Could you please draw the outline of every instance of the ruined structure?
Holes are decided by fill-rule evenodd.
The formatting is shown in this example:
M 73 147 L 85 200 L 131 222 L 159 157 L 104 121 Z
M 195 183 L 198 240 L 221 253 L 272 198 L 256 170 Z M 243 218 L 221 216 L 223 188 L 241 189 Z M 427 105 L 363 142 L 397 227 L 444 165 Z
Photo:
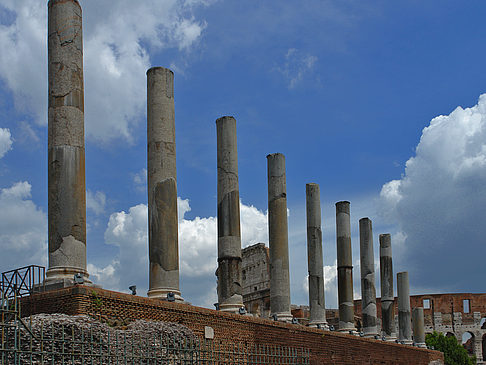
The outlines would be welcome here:
M 396 334 L 394 302 L 394 283 L 392 259 L 391 237 L 390 234 L 379 234 L 380 248 L 380 273 L 381 295 L 381 303 L 382 335 L 389 341 L 396 341 Z
M 82 10 L 77 0 L 50 0 L 48 4 L 48 77 L 49 81 L 48 100 L 48 236 L 49 266 L 46 275 L 46 283 L 49 287 L 74 285 L 73 276 L 79 273 L 84 281 L 88 282 L 86 255 L 86 205 L 85 180 L 84 109 L 83 58 L 82 23 Z
M 218 267 L 217 271 L 218 283 L 217 288 L 219 309 L 223 311 L 236 312 L 243 306 L 243 302 L 241 282 L 241 245 L 238 171 L 236 125 L 236 120 L 232 117 L 226 116 L 216 120 L 217 130 L 217 160 L 218 182 L 217 188 L 218 196 L 217 210 L 218 214 Z
M 292 320 L 292 316 L 290 310 L 290 289 L 289 266 L 288 239 L 287 205 L 286 190 L 285 158 L 283 154 L 275 153 L 267 156 L 268 170 L 268 223 L 269 237 L 270 259 L 270 299 L 271 313 L 277 320 L 287 322 Z
M 412 311 L 412 321 L 413 335 L 413 339 L 415 346 L 426 348 L 425 339 L 424 316 L 423 307 L 415 307 Z
M 398 308 L 398 312 L 399 334 L 398 339 L 401 343 L 408 344 L 412 344 L 411 312 L 410 301 L 410 294 L 408 272 L 399 272 L 397 275 Z
M 177 188 L 176 165 L 174 90 L 173 88 L 174 76 L 171 70 L 160 67 L 155 67 L 147 70 L 147 172 L 148 194 L 149 252 L 149 286 L 148 297 L 166 299 L 168 294 L 173 293 L 176 301 L 182 301 L 179 288 L 178 226 L 177 207 Z

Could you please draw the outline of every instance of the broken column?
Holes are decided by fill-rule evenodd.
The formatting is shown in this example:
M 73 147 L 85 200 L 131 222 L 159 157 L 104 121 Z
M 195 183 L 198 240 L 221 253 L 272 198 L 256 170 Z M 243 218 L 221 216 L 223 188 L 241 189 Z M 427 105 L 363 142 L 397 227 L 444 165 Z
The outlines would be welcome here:
M 360 242 L 360 263 L 361 275 L 362 309 L 363 333 L 365 337 L 373 337 L 378 335 L 377 324 L 376 294 L 375 283 L 374 254 L 373 247 L 372 224 L 371 220 L 368 218 L 363 218 L 359 220 Z
M 217 220 L 218 224 L 218 267 L 217 272 L 218 282 L 217 286 L 219 309 L 223 311 L 238 312 L 243 305 L 241 281 L 241 264 L 242 260 L 241 253 L 240 216 L 238 174 L 236 120 L 229 115 L 216 120 L 217 132 L 217 167 L 218 181 L 217 190 L 218 204 L 217 208 L 218 214 Z
M 423 307 L 417 307 L 412 310 L 413 339 L 416 347 L 426 348 L 425 339 L 425 335 L 424 314 Z
M 381 294 L 382 331 L 382 333 L 386 341 L 395 341 L 396 338 L 394 303 L 394 295 L 393 274 L 392 257 L 391 238 L 390 234 L 380 234 L 379 238 L 380 244 L 380 272 Z
M 306 184 L 306 202 L 307 224 L 307 240 L 309 283 L 309 299 L 310 313 L 309 326 L 314 327 L 319 327 L 325 329 L 329 329 L 326 318 L 324 288 L 323 261 L 321 221 L 320 192 L 319 185 L 314 183 Z
M 288 237 L 287 207 L 286 190 L 285 159 L 284 155 L 279 153 L 267 155 L 268 173 L 268 217 L 269 239 L 270 263 L 270 304 L 271 314 L 276 320 L 289 322 L 293 319 L 290 310 L 290 291 L 289 268 Z
M 409 281 L 408 272 L 399 272 L 397 275 L 398 306 L 399 335 L 398 340 L 402 343 L 409 345 L 413 343 L 412 338 L 411 319 L 410 302 L 409 285 Z
M 176 301 L 182 301 L 179 288 L 178 228 L 175 130 L 174 91 L 173 87 L 174 77 L 172 70 L 160 67 L 152 67 L 147 72 L 147 148 L 148 212 L 149 238 L 149 260 L 150 264 L 148 297 L 164 299 L 173 294 Z
M 347 200 L 336 203 L 336 220 L 337 242 L 337 263 L 338 285 L 339 322 L 339 331 L 356 331 L 354 323 L 354 298 L 353 300 L 352 256 L 350 226 L 350 204 Z
M 82 28 L 82 10 L 77 0 L 50 0 L 48 4 L 48 77 L 49 81 L 48 100 L 48 233 L 49 266 L 46 275 L 46 283 L 61 286 L 73 285 L 75 274 L 81 274 L 85 282 L 89 282 L 86 259 L 86 208 L 85 175 L 84 116 L 83 57 Z

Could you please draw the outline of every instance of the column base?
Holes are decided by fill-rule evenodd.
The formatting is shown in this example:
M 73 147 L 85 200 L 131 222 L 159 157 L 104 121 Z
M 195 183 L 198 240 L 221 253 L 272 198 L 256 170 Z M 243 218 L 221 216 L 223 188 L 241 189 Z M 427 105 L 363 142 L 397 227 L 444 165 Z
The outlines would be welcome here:
M 378 331 L 376 326 L 374 327 L 363 328 L 363 337 L 368 338 L 373 338 L 376 336 L 378 336 Z
M 389 342 L 396 342 L 397 338 L 396 336 L 381 336 L 384 337 L 384 341 Z
M 398 342 L 401 344 L 408 345 L 412 345 L 414 344 L 412 340 L 402 340 L 404 339 L 400 340 L 399 338 Z
M 239 313 L 240 308 L 244 307 L 244 304 L 242 303 L 240 304 L 219 304 L 219 310 L 223 312 L 234 313 Z
M 424 343 L 414 343 L 414 346 L 421 348 L 427 348 L 426 344 Z
M 317 328 L 319 328 L 325 330 L 329 330 L 329 326 L 327 322 L 323 321 L 311 321 L 308 325 L 308 327 Z
M 73 286 L 79 284 L 90 286 L 98 286 L 93 284 L 92 280 L 89 280 L 89 276 L 88 272 L 84 269 L 73 267 L 55 267 L 49 268 L 46 272 L 46 277 L 42 286 L 41 290 L 47 291 L 59 289 Z M 74 276 L 81 273 L 82 278 L 82 282 L 75 281 Z
M 159 288 L 155 289 L 151 289 L 147 292 L 147 296 L 151 299 L 156 299 L 168 301 L 167 294 L 169 293 L 173 293 L 174 295 L 175 302 L 180 302 L 178 303 L 184 302 L 184 300 L 181 296 L 181 292 L 178 290 L 171 288 Z
M 355 335 L 359 335 L 359 333 L 355 327 L 354 328 L 354 323 L 348 322 L 341 322 L 340 320 L 339 324 L 339 328 L 337 330 L 338 332 L 347 333 L 345 332 Z
M 270 318 L 276 317 L 276 320 L 280 322 L 291 323 L 292 323 L 293 316 L 292 315 L 290 312 L 278 312 L 280 313 L 275 313 L 271 314 Z

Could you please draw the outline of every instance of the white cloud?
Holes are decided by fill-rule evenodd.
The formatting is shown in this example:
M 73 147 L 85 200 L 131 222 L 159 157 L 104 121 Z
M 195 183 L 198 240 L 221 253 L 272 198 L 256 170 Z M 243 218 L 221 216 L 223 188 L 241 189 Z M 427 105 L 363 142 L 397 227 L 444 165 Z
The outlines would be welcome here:
M 395 220 L 399 226 L 399 237 L 403 242 L 403 255 L 397 256 L 401 265 L 410 271 L 411 281 L 414 277 L 423 281 L 420 286 L 437 287 L 441 285 L 447 290 L 483 290 L 479 278 L 484 276 L 484 246 L 486 234 L 485 216 L 486 198 L 486 93 L 480 96 L 478 104 L 470 108 L 457 107 L 452 113 L 434 118 L 424 130 L 416 150 L 416 155 L 407 161 L 404 174 L 401 179 L 392 181 L 384 185 L 381 191 L 381 198 L 388 219 Z M 454 278 L 447 285 L 446 277 Z
M 13 142 L 11 136 L 10 130 L 7 128 L 0 128 L 0 158 L 1 158 L 10 150 L 11 150 Z
M 296 49 L 294 48 L 289 48 L 285 57 L 283 66 L 277 68 L 279 72 L 283 75 L 288 83 L 288 88 L 291 89 L 295 88 L 304 78 L 306 76 L 312 72 L 316 63 L 318 59 L 317 57 L 309 54 L 304 54 Z
M 89 190 L 87 190 L 86 195 L 86 203 L 87 209 L 92 210 L 97 216 L 105 211 L 106 200 L 106 196 L 103 192 L 99 191 L 98 191 L 94 193 Z
M 0 230 L 0 249 L 2 253 L 0 260 L 0 266 L 5 270 L 13 269 L 24 266 L 34 264 L 45 266 L 47 262 L 47 219 L 46 215 L 31 199 L 31 185 L 27 182 L 17 182 L 8 188 L 4 188 L 0 190 Z
M 86 0 L 82 2 L 83 9 L 85 99 L 85 120 L 87 137 L 104 142 L 119 138 L 131 141 L 133 129 L 141 119 L 145 111 L 146 87 L 146 71 L 151 65 L 148 53 L 150 49 L 159 49 L 176 48 L 187 51 L 197 43 L 205 26 L 204 22 L 194 18 L 192 11 L 196 6 L 207 5 L 205 0 L 148 0 L 137 2 L 129 0 L 106 1 Z M 13 14 L 13 23 L 0 25 L 0 48 L 9 51 L 0 53 L 0 76 L 14 95 L 16 108 L 22 111 L 32 114 L 39 124 L 46 124 L 47 48 L 47 3 L 34 0 L 4 0 L 0 6 Z
M 148 272 L 148 232 L 147 217 L 148 213 L 146 204 L 140 204 L 130 208 L 128 212 L 119 212 L 111 214 L 105 234 L 105 243 L 119 247 L 119 252 L 115 259 L 107 262 L 102 268 L 90 264 L 90 272 L 99 284 L 108 289 L 126 290 L 129 285 L 136 284 L 139 295 L 143 295 L 147 292 Z M 200 305 L 210 306 L 214 303 L 215 291 L 210 289 L 216 282 L 215 271 L 217 267 L 217 217 L 196 217 L 192 219 L 185 219 L 184 215 L 191 210 L 188 199 L 178 198 L 179 229 L 180 272 L 182 281 L 186 280 L 192 291 L 190 299 Z M 242 242 L 243 247 L 253 243 L 265 241 L 267 236 L 266 228 L 267 216 L 254 207 L 241 204 L 241 218 Z M 198 287 L 193 283 L 205 283 Z

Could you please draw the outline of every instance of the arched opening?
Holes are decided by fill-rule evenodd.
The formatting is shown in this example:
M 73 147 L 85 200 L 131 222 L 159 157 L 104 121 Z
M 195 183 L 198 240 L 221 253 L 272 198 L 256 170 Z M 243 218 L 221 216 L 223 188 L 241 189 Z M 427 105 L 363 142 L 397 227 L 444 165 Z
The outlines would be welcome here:
M 469 355 L 473 355 L 474 353 L 474 335 L 470 332 L 465 332 L 462 336 L 462 344 L 463 346 L 467 351 Z
M 486 333 L 484 336 L 483 334 L 482 343 L 482 355 L 483 361 L 486 361 Z
M 486 317 L 483 317 L 480 322 L 480 328 L 482 329 L 486 329 Z
M 455 337 L 454 333 L 450 332 L 447 332 L 445 336 L 448 337 Z

